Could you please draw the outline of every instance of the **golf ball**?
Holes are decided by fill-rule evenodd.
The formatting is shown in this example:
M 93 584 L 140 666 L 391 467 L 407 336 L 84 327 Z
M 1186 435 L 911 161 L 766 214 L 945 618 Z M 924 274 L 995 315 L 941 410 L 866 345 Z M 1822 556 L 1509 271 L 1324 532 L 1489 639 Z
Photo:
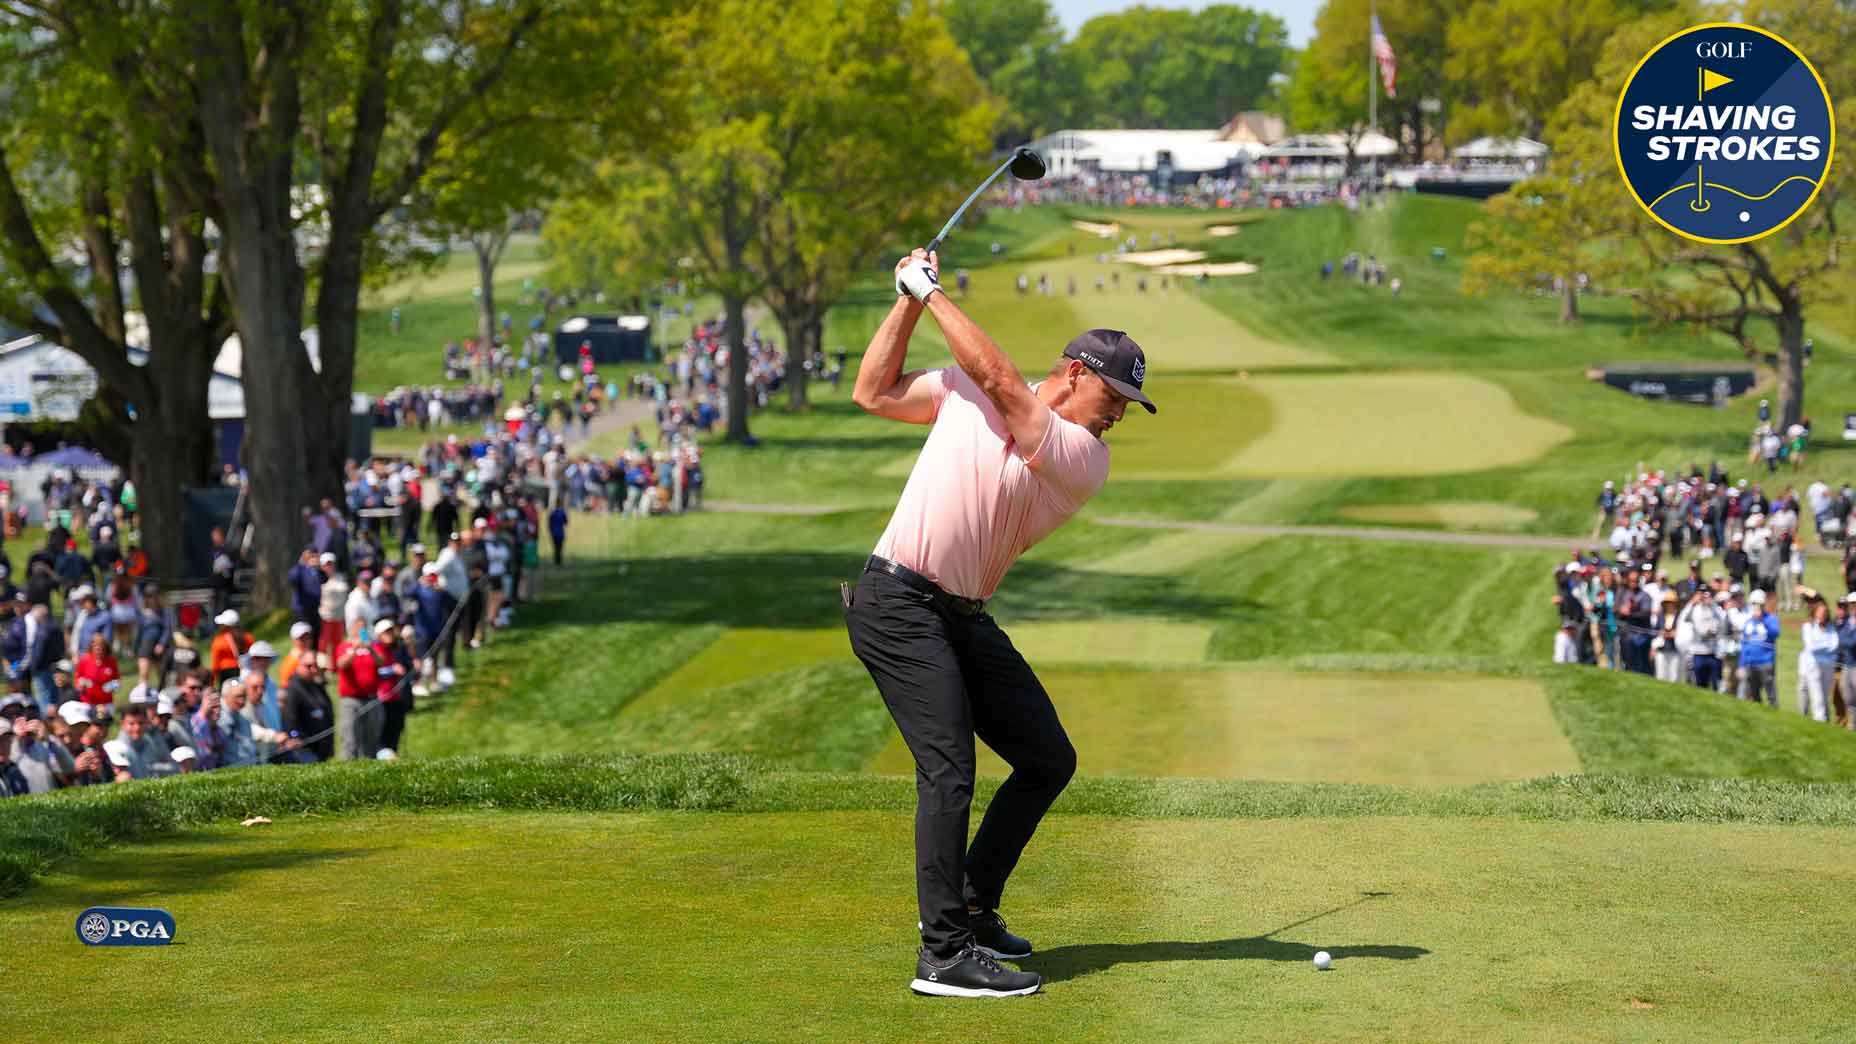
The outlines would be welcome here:
M 1318 951 L 1313 958 L 1313 963 L 1317 970 L 1325 971 L 1330 969 L 1333 963 L 1331 955 L 1326 951 Z

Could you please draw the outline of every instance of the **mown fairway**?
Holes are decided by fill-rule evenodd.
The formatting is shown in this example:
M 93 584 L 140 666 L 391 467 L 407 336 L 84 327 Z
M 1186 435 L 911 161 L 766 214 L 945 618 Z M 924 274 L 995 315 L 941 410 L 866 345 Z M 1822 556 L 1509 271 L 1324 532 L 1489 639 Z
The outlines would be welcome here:
M 40 982 L 160 981 L 132 1006 L 103 1005 L 86 1017 L 92 1031 L 110 1039 L 847 1040 L 924 1040 L 979 1031 L 1001 1039 L 1228 1041 L 1234 1039 L 1694 1039 L 1829 1040 L 1856 1021 L 1845 955 L 1833 942 L 1856 933 L 1856 910 L 1834 898 L 1856 885 L 1852 828 L 1596 823 L 1434 818 L 1163 820 L 1057 816 L 1046 823 L 1011 888 L 1012 923 L 1043 948 L 1021 964 L 1047 975 L 1044 996 L 975 1008 L 907 993 L 914 909 L 908 886 L 910 823 L 900 812 L 829 813 L 451 814 L 285 822 L 261 830 L 211 829 L 75 862 L 0 910 L 0 928 Z M 74 912 L 96 902 L 161 903 L 179 922 L 178 946 L 142 951 L 88 951 L 71 938 Z M 63 1039 L 64 1014 L 31 1006 L 11 1018 L 20 1039 Z M 1316 949 L 1335 955 L 1331 973 L 1311 968 Z

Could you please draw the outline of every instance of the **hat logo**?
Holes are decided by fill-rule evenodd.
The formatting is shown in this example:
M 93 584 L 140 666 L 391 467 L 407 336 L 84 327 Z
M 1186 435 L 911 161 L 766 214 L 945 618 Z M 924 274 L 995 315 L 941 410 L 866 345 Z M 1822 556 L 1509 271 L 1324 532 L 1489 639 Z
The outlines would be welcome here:
M 1134 361 L 1131 373 L 1133 383 L 1139 386 L 1144 380 L 1145 368 L 1144 359 L 1138 358 Z

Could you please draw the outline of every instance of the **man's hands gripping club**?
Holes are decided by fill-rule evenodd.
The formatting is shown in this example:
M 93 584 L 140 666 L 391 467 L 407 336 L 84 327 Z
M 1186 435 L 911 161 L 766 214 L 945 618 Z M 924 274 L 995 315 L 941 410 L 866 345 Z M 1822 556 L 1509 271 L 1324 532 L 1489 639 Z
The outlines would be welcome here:
M 942 290 L 938 280 L 938 254 L 917 248 L 908 256 L 899 261 L 896 267 L 896 287 L 898 296 L 909 296 L 925 304 L 933 293 Z

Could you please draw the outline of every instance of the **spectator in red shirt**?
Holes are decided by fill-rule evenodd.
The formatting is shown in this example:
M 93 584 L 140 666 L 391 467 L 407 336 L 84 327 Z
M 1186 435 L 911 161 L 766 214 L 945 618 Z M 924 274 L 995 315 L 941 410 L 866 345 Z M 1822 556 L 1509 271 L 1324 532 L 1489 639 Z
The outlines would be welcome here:
M 376 702 L 379 683 L 379 660 L 371 643 L 367 639 L 367 622 L 357 617 L 347 639 L 338 646 L 335 653 L 339 696 L 338 713 L 338 755 L 341 759 L 374 758 L 378 750 L 382 722 Z
M 105 717 L 112 716 L 121 675 L 117 661 L 110 651 L 109 640 L 102 631 L 93 635 L 89 648 L 80 658 L 76 668 L 75 687 L 79 700 L 98 709 L 97 713 Z
M 382 719 L 377 758 L 397 757 L 405 720 L 412 707 L 412 692 L 405 680 L 411 669 L 412 659 L 405 643 L 400 640 L 399 630 L 392 621 L 384 621 L 378 627 L 375 637 L 374 651 L 378 668 L 377 699 L 381 702 L 376 712 Z

